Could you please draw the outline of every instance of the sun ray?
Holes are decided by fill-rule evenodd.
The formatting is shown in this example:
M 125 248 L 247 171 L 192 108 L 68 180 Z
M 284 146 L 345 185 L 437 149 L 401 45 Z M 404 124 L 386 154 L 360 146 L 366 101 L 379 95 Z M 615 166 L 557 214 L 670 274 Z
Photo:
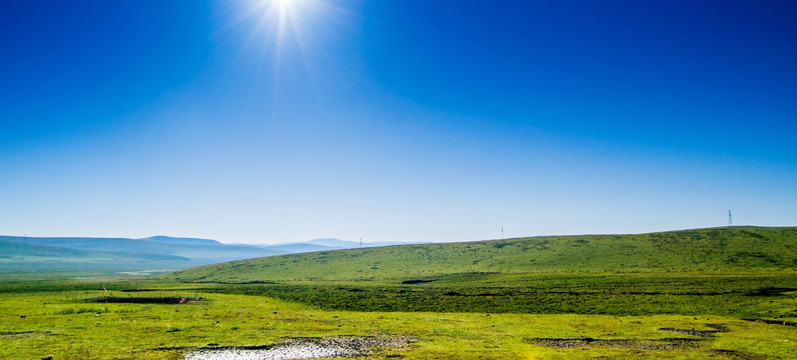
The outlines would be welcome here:
M 270 83 L 273 108 L 277 106 L 284 84 L 280 81 L 290 74 L 302 74 L 308 82 L 311 94 L 319 95 L 319 76 L 330 73 L 327 64 L 325 46 L 332 35 L 344 25 L 341 20 L 357 16 L 341 4 L 334 4 L 329 0 L 246 0 L 230 6 L 230 21 L 220 32 L 241 32 L 242 45 L 234 59 L 235 66 L 247 64 L 252 68 L 252 92 L 264 81 Z

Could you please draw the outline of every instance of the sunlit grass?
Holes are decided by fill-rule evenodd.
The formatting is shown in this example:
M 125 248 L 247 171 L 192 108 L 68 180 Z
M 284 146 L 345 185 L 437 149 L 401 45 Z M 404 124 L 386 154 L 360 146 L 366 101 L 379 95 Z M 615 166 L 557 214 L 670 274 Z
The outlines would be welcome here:
M 204 300 L 184 305 L 105 304 L 88 308 L 82 299 L 101 296 L 101 292 L 72 291 L 61 293 L 30 293 L 5 295 L 0 302 L 0 329 L 3 345 L 0 349 L 0 358 L 37 359 L 57 354 L 60 359 L 178 359 L 188 351 L 206 346 L 238 346 L 271 344 L 285 338 L 348 335 L 379 336 L 411 335 L 417 340 L 409 351 L 382 350 L 373 358 L 383 358 L 397 353 L 408 359 L 457 359 L 480 358 L 496 359 L 629 357 L 680 358 L 705 358 L 718 349 L 769 356 L 796 357 L 797 352 L 792 345 L 797 339 L 797 333 L 788 327 L 749 322 L 727 317 L 662 315 L 648 316 L 490 314 L 480 313 L 433 313 L 324 311 L 265 297 L 206 293 L 197 293 Z M 720 324 L 728 328 L 728 332 L 717 332 L 714 337 L 700 340 L 694 348 L 666 350 L 647 349 L 635 346 L 633 341 L 647 343 L 675 337 L 698 338 L 659 330 L 663 328 L 713 330 L 706 324 Z M 620 347 L 554 348 L 536 345 L 533 338 L 588 338 L 610 340 L 624 339 L 632 342 Z M 157 296 L 189 296 L 186 291 L 164 291 Z M 114 293 L 118 296 L 148 296 Z

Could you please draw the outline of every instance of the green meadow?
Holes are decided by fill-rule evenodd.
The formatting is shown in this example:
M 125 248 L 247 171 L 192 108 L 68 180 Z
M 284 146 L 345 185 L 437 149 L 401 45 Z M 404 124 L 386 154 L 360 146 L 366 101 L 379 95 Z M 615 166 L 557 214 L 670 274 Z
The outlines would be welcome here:
M 365 359 L 591 359 L 595 358 L 740 359 L 797 358 L 797 228 L 734 227 L 635 235 L 540 237 L 465 243 L 397 246 L 288 255 L 210 265 L 151 277 L 25 280 L 8 278 L 0 284 L 0 359 L 180 359 L 195 350 L 238 347 L 267 348 L 290 339 L 354 336 L 411 339 L 410 345 L 399 348 L 375 348 Z

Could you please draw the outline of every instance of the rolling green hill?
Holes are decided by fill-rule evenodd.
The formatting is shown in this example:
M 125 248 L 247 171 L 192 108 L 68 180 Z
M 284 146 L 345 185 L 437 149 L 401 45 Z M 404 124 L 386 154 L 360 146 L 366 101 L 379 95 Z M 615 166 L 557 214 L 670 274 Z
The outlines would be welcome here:
M 797 228 L 732 227 L 689 230 L 633 235 L 550 236 L 474 242 L 396 246 L 310 253 L 261 258 L 210 265 L 171 273 L 167 277 L 175 280 L 191 282 L 247 282 L 341 280 L 380 280 L 429 279 L 439 276 L 469 273 L 493 273 L 516 274 L 528 273 L 575 274 L 719 274 L 794 273 L 797 266 Z

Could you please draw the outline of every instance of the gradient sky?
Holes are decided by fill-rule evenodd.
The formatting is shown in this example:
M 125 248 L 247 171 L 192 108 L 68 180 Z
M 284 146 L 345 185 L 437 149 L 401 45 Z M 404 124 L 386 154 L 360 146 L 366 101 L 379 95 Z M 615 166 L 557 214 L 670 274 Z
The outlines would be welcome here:
M 370 241 L 465 241 L 511 236 L 600 233 L 632 233 L 727 225 L 727 210 L 733 209 L 735 225 L 797 225 L 797 1 L 628 1 L 296 0 L 283 8 L 271 1 L 88 1 L 0 0 L 0 235 L 142 237 L 159 234 L 211 238 L 226 242 L 273 243 L 325 237 Z

